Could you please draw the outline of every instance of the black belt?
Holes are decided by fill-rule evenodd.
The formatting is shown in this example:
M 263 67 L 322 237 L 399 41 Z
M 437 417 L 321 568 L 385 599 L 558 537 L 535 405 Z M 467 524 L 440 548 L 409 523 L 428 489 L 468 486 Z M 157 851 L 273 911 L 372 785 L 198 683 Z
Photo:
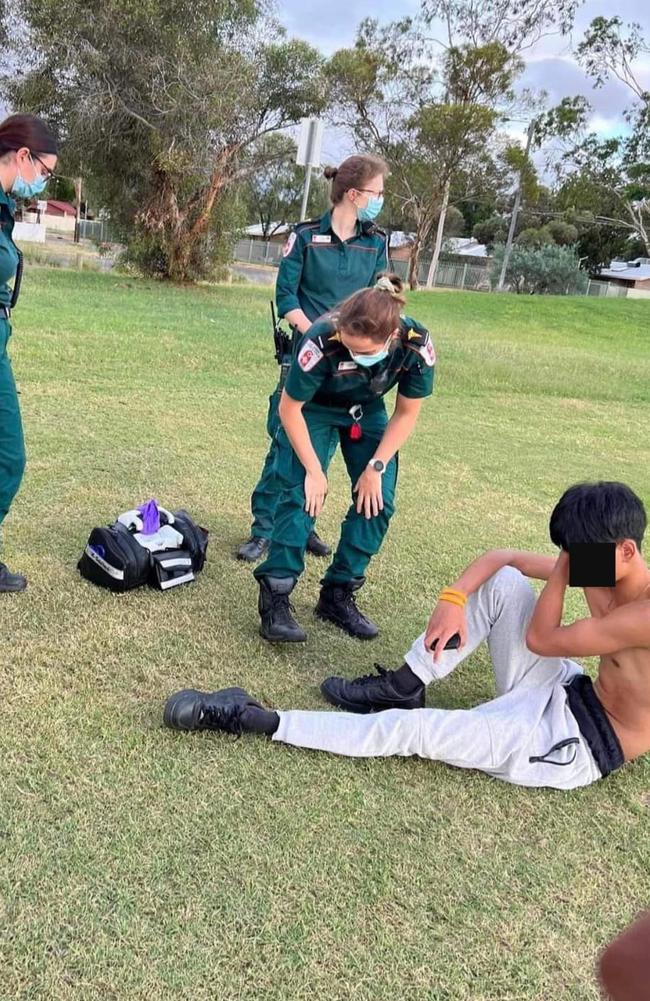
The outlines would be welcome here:
M 618 738 L 593 687 L 591 679 L 587 675 L 577 674 L 566 687 L 569 707 L 577 722 L 582 736 L 590 749 L 603 777 L 624 764 L 624 755 Z

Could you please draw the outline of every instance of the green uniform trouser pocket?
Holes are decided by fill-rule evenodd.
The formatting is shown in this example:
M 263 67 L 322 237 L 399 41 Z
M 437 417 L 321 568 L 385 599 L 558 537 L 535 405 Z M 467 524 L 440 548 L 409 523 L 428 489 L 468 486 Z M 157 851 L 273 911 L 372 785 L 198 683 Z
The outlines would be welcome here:
M 10 361 L 7 351 L 7 345 L 11 332 L 10 324 L 5 320 L 0 320 L 0 524 L 4 519 L 21 482 L 25 466 L 25 453 L 23 433 L 18 397 Z

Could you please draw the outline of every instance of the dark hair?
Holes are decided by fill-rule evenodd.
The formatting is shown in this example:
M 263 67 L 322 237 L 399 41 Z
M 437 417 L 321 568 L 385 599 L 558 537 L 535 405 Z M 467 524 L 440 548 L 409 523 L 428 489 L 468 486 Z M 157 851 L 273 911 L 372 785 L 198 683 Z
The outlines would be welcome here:
M 352 188 L 361 189 L 374 177 L 381 175 L 386 176 L 389 171 L 388 164 L 380 157 L 368 154 L 360 154 L 349 157 L 337 168 L 330 166 L 326 166 L 323 171 L 325 178 L 332 181 L 330 198 L 333 205 L 339 204 L 348 190 Z
M 613 481 L 601 481 L 594 483 L 578 483 L 566 490 L 552 512 L 549 526 L 551 539 L 555 545 L 565 550 L 572 544 L 613 542 L 618 543 L 625 539 L 633 539 L 640 551 L 647 523 L 645 508 L 638 496 L 625 484 Z
M 27 114 L 14 114 L 5 119 L 0 125 L 0 155 L 26 147 L 33 153 L 43 155 L 58 155 L 58 142 L 53 133 L 44 121 L 35 115 Z
M 396 274 L 382 274 L 377 280 L 383 284 L 357 291 L 341 303 L 334 313 L 334 319 L 338 328 L 351 336 L 366 336 L 379 343 L 386 341 L 390 335 L 399 325 L 401 308 L 406 303 L 403 294 L 403 283 Z

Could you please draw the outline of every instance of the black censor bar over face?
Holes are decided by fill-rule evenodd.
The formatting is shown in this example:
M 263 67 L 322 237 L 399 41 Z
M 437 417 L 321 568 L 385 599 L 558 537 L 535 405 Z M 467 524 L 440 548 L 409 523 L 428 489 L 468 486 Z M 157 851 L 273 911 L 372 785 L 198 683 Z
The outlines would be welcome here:
M 568 547 L 569 557 L 569 586 L 574 587 L 615 587 L 615 559 L 616 543 L 610 543 L 593 543 L 573 544 Z

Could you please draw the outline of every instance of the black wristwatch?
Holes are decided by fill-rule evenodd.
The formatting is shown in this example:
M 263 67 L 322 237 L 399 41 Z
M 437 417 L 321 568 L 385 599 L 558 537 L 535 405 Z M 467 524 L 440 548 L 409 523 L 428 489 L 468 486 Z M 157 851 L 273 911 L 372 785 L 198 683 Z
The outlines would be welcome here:
M 378 459 L 371 459 L 368 464 L 373 470 L 381 474 L 383 474 L 385 470 L 385 465 L 383 461 Z

